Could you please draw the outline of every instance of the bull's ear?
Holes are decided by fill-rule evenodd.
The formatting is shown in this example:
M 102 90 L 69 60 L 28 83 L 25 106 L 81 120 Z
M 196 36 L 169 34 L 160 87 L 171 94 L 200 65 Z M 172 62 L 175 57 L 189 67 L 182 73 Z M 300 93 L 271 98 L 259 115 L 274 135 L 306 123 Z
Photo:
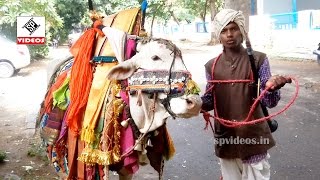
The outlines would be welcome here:
M 126 61 L 121 63 L 117 65 L 110 69 L 110 70 L 107 75 L 107 78 L 111 80 L 123 80 L 129 78 L 137 69 L 136 65 L 133 60 L 128 60 Z

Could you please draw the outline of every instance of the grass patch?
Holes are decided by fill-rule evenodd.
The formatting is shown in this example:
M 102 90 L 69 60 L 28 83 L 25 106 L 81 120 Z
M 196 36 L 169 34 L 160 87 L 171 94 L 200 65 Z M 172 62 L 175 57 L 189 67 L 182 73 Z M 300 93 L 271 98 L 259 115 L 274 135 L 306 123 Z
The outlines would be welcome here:
M 0 163 L 4 162 L 4 161 L 7 157 L 7 155 L 5 151 L 0 150 Z
M 41 144 L 35 143 L 31 143 L 27 153 L 27 156 L 31 157 L 35 157 L 40 159 L 45 162 L 45 165 L 48 165 L 49 163 L 49 161 L 46 154 L 45 148 L 40 145 Z

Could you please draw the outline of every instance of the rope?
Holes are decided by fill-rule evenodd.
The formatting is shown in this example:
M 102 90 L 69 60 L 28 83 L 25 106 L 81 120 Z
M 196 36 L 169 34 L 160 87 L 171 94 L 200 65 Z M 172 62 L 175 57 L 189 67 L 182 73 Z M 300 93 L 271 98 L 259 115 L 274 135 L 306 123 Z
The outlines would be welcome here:
M 209 122 L 211 127 L 212 125 L 210 121 L 210 117 L 214 118 L 214 119 L 219 121 L 224 126 L 233 128 L 242 126 L 247 125 L 251 125 L 265 121 L 284 112 L 285 111 L 293 104 L 296 99 L 298 95 L 299 89 L 299 85 L 297 79 L 289 76 L 294 82 L 296 87 L 294 96 L 291 98 L 287 105 L 285 105 L 282 109 L 277 112 L 265 117 L 260 118 L 251 120 L 252 115 L 259 102 L 264 96 L 270 88 L 266 88 L 265 91 L 264 89 L 258 98 L 256 98 L 249 112 L 247 117 L 243 120 L 238 121 L 234 120 L 229 120 L 221 118 L 218 116 L 216 108 L 216 98 L 214 98 L 214 111 L 216 115 L 211 115 L 211 114 L 207 112 L 202 110 L 204 116 L 206 121 L 207 121 L 207 125 Z M 246 82 L 249 80 L 221 80 L 223 81 L 216 80 L 212 80 L 214 81 L 209 81 L 207 82 L 220 83 L 237 83 Z M 206 93 L 213 88 L 213 86 L 208 89 Z

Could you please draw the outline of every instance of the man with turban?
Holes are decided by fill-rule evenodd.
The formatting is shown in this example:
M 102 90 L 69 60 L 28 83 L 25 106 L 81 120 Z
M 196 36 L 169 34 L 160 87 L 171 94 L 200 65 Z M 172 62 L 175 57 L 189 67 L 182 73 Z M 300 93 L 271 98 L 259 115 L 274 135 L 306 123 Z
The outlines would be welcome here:
M 203 104 L 202 109 L 206 111 L 214 110 L 215 116 L 234 121 L 243 121 L 247 117 L 253 102 L 254 97 L 256 97 L 258 92 L 268 88 L 269 90 L 261 101 L 262 104 L 270 108 L 276 106 L 280 98 L 280 93 L 279 89 L 287 83 L 291 83 L 291 79 L 283 76 L 271 76 L 269 62 L 266 54 L 252 50 L 245 28 L 245 20 L 241 11 L 237 11 L 230 9 L 224 9 L 219 12 L 214 19 L 213 24 L 213 29 L 217 37 L 223 46 L 223 52 L 217 57 L 209 61 L 205 65 L 206 75 L 208 82 L 206 87 L 208 91 L 202 96 Z M 275 145 L 270 129 L 266 121 L 252 125 L 246 125 L 234 128 L 225 126 L 216 120 L 214 123 L 215 151 L 220 160 L 222 176 L 224 180 L 265 180 L 270 179 L 270 166 L 268 162 L 269 154 L 266 152 Z M 254 74 L 250 63 L 249 54 L 254 56 L 254 62 L 260 82 L 260 87 L 256 88 L 254 81 Z M 260 103 L 254 111 L 249 120 L 258 119 L 264 117 Z M 211 80 L 219 81 L 224 80 L 245 80 L 240 83 L 213 83 Z M 247 42 L 247 49 L 244 48 L 242 44 L 245 39 Z

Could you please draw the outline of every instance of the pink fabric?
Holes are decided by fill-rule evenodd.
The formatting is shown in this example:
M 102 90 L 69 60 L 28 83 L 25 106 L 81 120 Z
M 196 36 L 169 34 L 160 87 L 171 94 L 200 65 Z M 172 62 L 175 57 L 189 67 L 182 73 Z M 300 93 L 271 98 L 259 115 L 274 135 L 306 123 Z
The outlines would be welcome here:
M 86 165 L 86 179 L 89 180 L 94 180 L 95 178 L 95 172 L 96 174 L 95 170 L 95 166 L 87 165 Z
M 136 48 L 136 44 L 135 40 L 129 39 L 128 39 L 126 43 L 127 43 L 126 46 L 126 51 L 125 58 L 126 60 L 131 58 L 131 57 L 135 55 L 136 51 L 135 52 Z
M 121 128 L 120 144 L 121 146 L 121 154 L 127 153 L 134 145 L 135 144 L 135 140 L 134 138 L 132 129 L 130 125 L 126 128 Z M 126 170 L 130 173 L 132 174 L 136 172 L 139 168 L 138 161 L 138 157 L 137 153 L 133 151 L 134 152 L 129 153 L 125 158 L 124 156 L 124 163 L 123 165 Z M 120 95 L 122 100 L 124 100 L 126 104 L 129 104 L 129 97 L 126 91 L 120 91 Z M 125 120 L 129 118 L 127 115 L 127 113 L 123 113 L 122 120 Z M 122 82 L 125 83 L 127 82 Z
M 67 126 L 66 122 L 68 111 L 69 113 L 69 108 L 68 108 L 65 113 L 64 116 L 61 127 L 61 129 L 58 140 L 57 141 L 57 142 L 61 140 L 66 134 L 67 130 Z
M 134 145 L 135 144 L 135 140 L 134 138 L 132 129 L 130 125 L 126 128 L 121 128 L 120 144 L 121 146 L 121 154 L 123 154 L 130 150 Z M 133 151 L 134 152 L 129 153 L 123 160 L 124 161 L 123 165 L 126 170 L 130 173 L 132 174 L 139 170 L 138 160 L 138 156 L 137 153 Z M 136 45 L 136 44 L 135 40 L 129 39 L 126 43 L 126 49 L 125 58 L 126 60 L 131 58 L 131 57 L 135 55 Z M 121 98 L 125 101 L 126 104 L 129 104 L 129 97 L 126 91 L 121 91 L 120 94 Z M 123 115 L 122 119 L 125 120 L 128 118 L 125 112 Z M 127 81 L 123 81 L 123 83 L 127 84 Z
M 126 104 L 129 104 L 129 97 L 127 92 L 122 90 L 121 92 L 120 90 L 120 96 L 123 101 L 125 101 Z M 127 81 L 125 80 L 124 79 L 122 83 L 125 83 L 127 86 Z M 129 118 L 127 117 L 122 117 L 125 118 Z M 125 114 L 124 116 L 126 116 Z
M 126 128 L 122 128 L 121 137 L 121 152 L 122 154 L 128 152 L 134 145 L 134 139 L 132 129 L 130 125 Z M 132 174 L 139 170 L 138 159 L 138 157 L 136 152 L 132 151 L 131 153 L 124 158 L 124 167 L 128 172 Z

